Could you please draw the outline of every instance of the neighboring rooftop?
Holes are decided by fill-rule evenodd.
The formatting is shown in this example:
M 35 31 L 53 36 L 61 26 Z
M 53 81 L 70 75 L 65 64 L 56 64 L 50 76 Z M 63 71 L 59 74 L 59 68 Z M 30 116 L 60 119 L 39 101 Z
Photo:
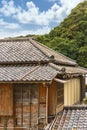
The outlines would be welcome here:
M 46 127 L 46 130 L 74 130 L 74 129 L 77 130 L 87 130 L 87 106 L 81 105 L 78 106 L 77 104 L 77 106 L 65 107 L 63 111 L 57 114 L 55 118 L 51 124 L 49 125 L 48 129 Z

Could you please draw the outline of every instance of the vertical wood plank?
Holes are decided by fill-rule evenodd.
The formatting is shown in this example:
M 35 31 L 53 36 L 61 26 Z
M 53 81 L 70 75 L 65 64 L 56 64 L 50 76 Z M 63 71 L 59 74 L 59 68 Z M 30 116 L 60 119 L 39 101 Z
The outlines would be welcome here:
M 39 119 L 38 124 L 39 122 L 39 128 L 41 128 L 42 129 L 44 124 L 46 124 L 46 88 L 45 84 L 40 84 L 39 87 L 39 109 L 38 107 L 39 111 Z
M 23 128 L 23 86 L 21 86 L 21 125 Z
M 49 95 L 48 99 L 49 97 L 48 101 L 49 99 L 48 104 L 48 115 L 50 116 L 51 115 L 55 115 L 56 113 L 57 99 L 57 86 L 56 82 L 54 82 L 50 85 L 49 90 L 49 92 L 48 97 Z
M 48 124 L 48 90 L 49 90 L 47 85 L 46 88 L 46 124 Z

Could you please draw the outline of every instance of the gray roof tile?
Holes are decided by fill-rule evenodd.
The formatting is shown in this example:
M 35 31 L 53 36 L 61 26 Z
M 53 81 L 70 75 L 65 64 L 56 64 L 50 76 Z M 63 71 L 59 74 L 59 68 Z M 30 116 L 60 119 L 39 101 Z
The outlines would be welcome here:
M 68 65 L 75 66 L 77 65 L 76 61 L 71 59 L 71 58 L 68 57 L 58 52 L 53 50 L 50 48 L 48 48 L 48 47 L 44 45 L 39 43 L 40 42 L 33 41 L 35 40 L 30 39 L 30 41 L 34 44 L 47 55 L 49 56 L 49 57 L 53 55 L 55 60 L 59 63 L 58 64 Z
M 42 81 L 47 81 L 47 82 L 52 80 L 58 73 L 61 73 L 60 69 L 64 68 L 66 69 L 66 73 L 79 73 L 83 74 L 87 73 L 87 70 L 83 68 L 77 67 L 75 62 L 67 58 L 62 55 L 59 54 L 52 50 L 47 48 L 42 45 L 36 44 L 38 43 L 31 41 L 33 40 L 25 39 L 18 39 L 16 40 L 0 40 L 0 76 L 0 82 L 19 81 L 27 81 L 31 82 Z M 49 66 L 48 63 L 50 60 L 50 56 L 51 56 L 54 55 L 54 60 L 58 59 L 58 61 L 62 59 L 63 61 L 62 67 L 61 65 L 56 65 L 53 63 L 49 63 Z M 44 65 L 35 65 L 34 62 L 41 63 L 39 62 L 43 62 L 46 64 Z M 76 65 L 72 67 L 70 67 L 67 65 Z M 64 64 L 64 62 L 68 62 L 66 63 Z M 20 64 L 20 65 L 18 64 L 19 62 Z M 64 66 L 66 64 L 67 66 Z M 6 64 L 8 65 L 5 65 Z
M 80 105 L 78 106 L 79 105 L 75 106 L 64 108 L 64 110 L 56 115 L 55 119 L 54 120 L 50 125 L 49 127 L 51 127 L 45 130 L 55 130 L 53 129 L 58 130 L 70 130 L 74 129 L 81 130 L 87 130 L 87 104 L 86 106 L 84 105 Z
M 14 65 L 16 66 L 10 65 L 11 66 L 7 65 L 8 66 L 4 65 L 2 66 L 1 64 L 0 67 L 0 82 L 9 81 L 7 82 L 12 81 L 48 81 L 46 82 L 50 81 L 57 75 L 58 71 L 52 67 L 48 65 L 42 65 L 38 66 L 40 65 L 37 66 L 33 65 L 34 66 L 26 65 L 19 66 L 17 65 L 18 66 Z
M 10 41 L 12 40 L 4 41 L 6 40 L 1 40 L 0 43 L 0 63 L 5 62 L 3 63 L 8 62 L 30 62 L 34 61 L 32 62 L 39 61 L 37 62 L 42 61 L 48 61 L 49 59 L 43 52 L 34 45 L 28 40 L 19 40 L 15 41 L 17 40 Z
M 56 65 L 52 63 L 50 63 L 50 65 L 59 70 L 62 70 L 60 69 L 65 68 L 65 72 L 67 73 L 74 74 L 87 74 L 87 69 L 79 66 L 74 66 L 76 67 L 72 66 L 74 67 L 70 66 L 66 66 L 62 65 L 64 66 L 58 65 Z

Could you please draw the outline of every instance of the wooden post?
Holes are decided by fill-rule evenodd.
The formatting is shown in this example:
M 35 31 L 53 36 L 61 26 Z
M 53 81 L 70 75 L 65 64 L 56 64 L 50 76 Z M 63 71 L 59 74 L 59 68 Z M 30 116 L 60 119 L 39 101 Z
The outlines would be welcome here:
M 80 79 L 80 102 L 82 102 L 82 101 L 85 96 L 85 78 L 81 76 Z
M 31 98 L 32 94 L 31 91 L 32 93 L 31 89 L 31 85 L 30 87 L 30 129 L 31 127 L 31 109 L 32 97 Z
M 48 86 L 46 86 L 46 124 L 48 124 Z
M 29 100 L 29 108 L 30 108 L 30 92 L 30 87 L 28 87 L 28 91 L 29 97 L 28 96 Z M 30 123 L 31 125 L 30 119 L 31 121 L 30 117 L 30 114 L 31 110 L 32 109 L 29 109 L 29 129 L 30 127 Z
M 22 108 L 21 113 L 21 119 L 22 117 L 21 121 L 21 125 L 23 128 L 23 86 L 21 86 L 21 110 Z

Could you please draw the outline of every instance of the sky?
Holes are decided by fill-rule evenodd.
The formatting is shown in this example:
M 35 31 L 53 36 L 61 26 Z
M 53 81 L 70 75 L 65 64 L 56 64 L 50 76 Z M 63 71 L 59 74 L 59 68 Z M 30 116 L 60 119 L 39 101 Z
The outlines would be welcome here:
M 60 24 L 60 22 L 64 20 L 64 18 L 68 16 L 73 8 L 79 3 L 85 0 L 0 0 L 0 38 L 11 37 L 22 35 L 24 36 L 28 34 L 40 34 L 40 35 L 49 33 L 52 29 Z

